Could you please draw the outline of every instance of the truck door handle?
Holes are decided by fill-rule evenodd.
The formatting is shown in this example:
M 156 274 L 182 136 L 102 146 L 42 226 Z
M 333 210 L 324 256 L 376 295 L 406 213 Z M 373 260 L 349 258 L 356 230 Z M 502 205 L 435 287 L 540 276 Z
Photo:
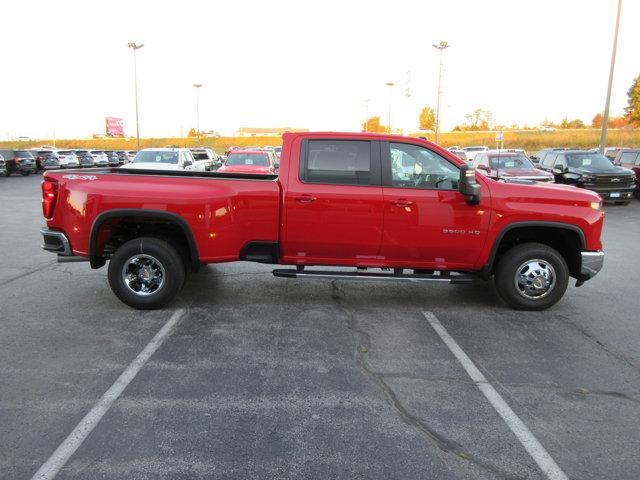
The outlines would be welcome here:
M 390 201 L 391 204 L 400 208 L 408 207 L 409 206 L 413 205 L 414 202 L 403 199 L 397 199 L 399 200 L 394 200 Z
M 310 203 L 316 201 L 317 199 L 316 197 L 308 195 L 303 195 L 295 197 L 295 200 L 300 203 Z

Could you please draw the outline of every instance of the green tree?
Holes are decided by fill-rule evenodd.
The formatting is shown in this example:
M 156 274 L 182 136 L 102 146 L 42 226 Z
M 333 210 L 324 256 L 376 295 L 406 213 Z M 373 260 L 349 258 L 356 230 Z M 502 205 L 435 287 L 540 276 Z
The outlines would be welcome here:
M 465 116 L 467 122 L 467 126 L 466 130 L 489 130 L 492 124 L 494 119 L 493 114 L 491 111 L 478 108 L 473 111 Z M 460 129 L 465 129 L 463 125 Z
M 635 126 L 640 127 L 640 74 L 634 80 L 628 92 L 628 104 L 625 109 L 626 115 L 628 119 L 629 124 Z
M 435 112 L 429 106 L 425 106 L 420 112 L 419 121 L 419 126 L 420 130 L 433 130 L 435 126 Z

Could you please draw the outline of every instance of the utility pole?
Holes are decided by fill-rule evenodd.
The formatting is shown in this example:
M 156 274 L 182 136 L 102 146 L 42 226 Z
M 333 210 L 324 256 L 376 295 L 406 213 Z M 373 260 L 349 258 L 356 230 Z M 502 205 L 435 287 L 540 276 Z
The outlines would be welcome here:
M 394 82 L 390 81 L 385 83 L 385 85 L 389 87 L 389 95 L 388 116 L 388 123 L 389 133 L 392 133 L 391 120 L 391 116 L 392 96 L 392 89 L 395 84 Z
M 614 72 L 619 26 L 622 2 L 622 0 L 618 0 L 618 5 L 614 38 L 611 60 L 610 69 L 607 92 L 601 134 L 600 147 L 599 151 L 603 155 L 606 145 L 606 139 L 610 105 L 610 101 Z
M 128 48 L 131 48 L 133 52 L 134 68 L 134 81 L 135 103 L 136 131 L 137 149 L 140 150 L 139 120 L 138 105 L 138 99 L 137 76 L 137 64 L 136 51 L 144 46 L 144 44 L 140 44 L 138 45 L 133 42 L 128 42 Z
M 204 85 L 202 84 L 194 83 L 193 86 L 195 88 L 196 94 L 196 131 L 197 137 L 200 137 L 200 133 L 199 112 L 199 89 Z
M 368 132 L 368 128 L 369 110 L 369 100 L 367 97 L 365 100 L 365 121 L 364 126 L 365 132 Z
M 438 86 L 437 95 L 436 118 L 434 142 L 437 144 L 439 135 L 440 113 L 440 108 L 442 89 L 441 90 L 442 75 L 443 55 L 443 51 L 451 46 L 445 41 L 441 41 L 437 44 L 433 44 L 431 45 L 439 51 L 439 56 L 440 54 L 439 63 Z

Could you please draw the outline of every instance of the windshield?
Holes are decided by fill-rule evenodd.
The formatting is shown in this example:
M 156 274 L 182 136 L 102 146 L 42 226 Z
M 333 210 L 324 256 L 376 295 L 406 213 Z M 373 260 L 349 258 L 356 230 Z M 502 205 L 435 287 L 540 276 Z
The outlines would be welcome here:
M 268 167 L 269 165 L 269 161 L 267 156 L 263 154 L 253 153 L 233 153 L 228 156 L 226 163 L 226 165 L 252 165 Z
M 33 156 L 30 152 L 24 151 L 15 151 L 15 156 L 21 158 L 33 158 Z
M 74 154 L 73 152 L 69 151 L 59 151 L 58 154 L 63 155 L 70 155 Z
M 485 147 L 466 147 L 462 149 L 465 151 L 484 151 L 485 149 Z
M 528 158 L 522 155 L 515 155 L 511 156 L 492 157 L 491 160 L 492 168 L 497 169 L 534 169 L 535 167 Z
M 208 156 L 206 152 L 192 152 L 193 155 L 196 160 L 207 160 L 208 158 Z
M 597 170 L 607 170 L 613 167 L 611 161 L 604 156 L 596 153 L 578 153 L 574 154 L 567 154 L 567 159 L 569 167 L 579 168 L 588 167 Z
M 153 163 L 174 164 L 178 164 L 178 152 L 168 151 L 142 151 L 137 153 L 132 162 L 135 163 Z

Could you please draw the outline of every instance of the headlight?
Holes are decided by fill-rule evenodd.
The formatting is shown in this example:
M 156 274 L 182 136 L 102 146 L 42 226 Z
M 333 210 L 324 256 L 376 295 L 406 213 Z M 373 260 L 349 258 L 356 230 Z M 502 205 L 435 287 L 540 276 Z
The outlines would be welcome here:
M 599 202 L 591 202 L 590 204 L 591 208 L 596 210 L 600 210 L 602 205 L 602 201 L 597 201 Z

